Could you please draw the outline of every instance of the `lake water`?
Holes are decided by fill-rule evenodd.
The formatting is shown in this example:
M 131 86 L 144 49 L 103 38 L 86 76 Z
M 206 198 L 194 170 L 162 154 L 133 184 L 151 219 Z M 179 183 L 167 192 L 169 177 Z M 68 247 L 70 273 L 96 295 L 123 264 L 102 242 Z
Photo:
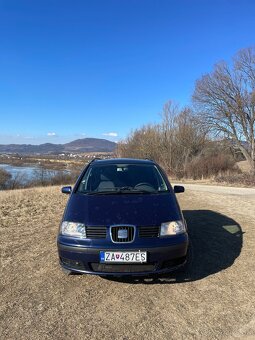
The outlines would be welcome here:
M 7 164 L 0 164 L 0 168 L 1 168 L 9 172 L 12 176 L 14 178 L 18 175 L 22 177 L 22 182 L 25 183 L 31 181 L 37 177 L 38 177 L 42 170 L 39 166 L 34 165 L 28 166 L 15 166 Z M 46 178 L 50 178 L 57 174 L 61 172 L 69 172 L 65 170 L 61 171 L 62 170 L 52 170 L 44 169 L 45 170 L 43 174 L 45 179 Z

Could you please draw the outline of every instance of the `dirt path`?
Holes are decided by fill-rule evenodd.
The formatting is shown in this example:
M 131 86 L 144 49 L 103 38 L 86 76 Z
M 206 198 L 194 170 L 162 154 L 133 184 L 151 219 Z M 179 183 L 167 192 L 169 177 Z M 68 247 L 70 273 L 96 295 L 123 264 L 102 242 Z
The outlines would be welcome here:
M 182 184 L 184 185 L 186 190 L 191 190 L 204 192 L 208 193 L 228 195 L 246 196 L 250 196 L 254 198 L 255 198 L 255 188 L 243 188 L 239 187 L 221 186 L 212 185 L 192 184 Z
M 55 243 L 58 226 L 66 201 L 66 196 L 59 194 L 59 188 L 34 189 L 0 193 L 0 245 L 1 249 L 0 296 L 0 339 L 186 339 L 231 339 L 246 336 L 255 336 L 255 267 L 254 263 L 255 235 L 255 196 L 251 194 L 237 194 L 214 187 L 208 190 L 188 184 L 186 192 L 178 197 L 188 223 L 193 246 L 193 259 L 188 272 L 184 275 L 172 275 L 152 280 L 108 280 L 93 276 L 64 276 L 59 269 Z

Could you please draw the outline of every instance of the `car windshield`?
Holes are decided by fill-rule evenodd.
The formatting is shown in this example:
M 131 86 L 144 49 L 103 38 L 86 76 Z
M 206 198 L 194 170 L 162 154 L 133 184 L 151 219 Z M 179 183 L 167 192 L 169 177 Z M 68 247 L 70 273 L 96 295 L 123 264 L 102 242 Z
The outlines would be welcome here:
M 101 164 L 90 166 L 85 173 L 79 185 L 77 192 L 89 194 L 118 194 L 123 193 L 127 194 L 138 193 L 146 193 L 144 194 L 168 192 L 167 186 L 161 174 L 156 166 L 152 164 L 115 164 L 99 165 Z

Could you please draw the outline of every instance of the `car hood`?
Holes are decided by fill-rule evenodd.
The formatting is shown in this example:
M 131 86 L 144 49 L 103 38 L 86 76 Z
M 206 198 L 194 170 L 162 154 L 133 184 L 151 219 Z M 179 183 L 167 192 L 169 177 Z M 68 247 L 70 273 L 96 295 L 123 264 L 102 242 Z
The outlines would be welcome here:
M 75 193 L 71 195 L 63 219 L 67 221 L 71 221 L 83 223 L 87 225 L 103 225 L 124 224 L 141 225 L 159 225 L 163 222 L 182 219 L 182 215 L 179 206 L 173 193 L 147 194 L 127 194 L 105 195 L 86 195 Z

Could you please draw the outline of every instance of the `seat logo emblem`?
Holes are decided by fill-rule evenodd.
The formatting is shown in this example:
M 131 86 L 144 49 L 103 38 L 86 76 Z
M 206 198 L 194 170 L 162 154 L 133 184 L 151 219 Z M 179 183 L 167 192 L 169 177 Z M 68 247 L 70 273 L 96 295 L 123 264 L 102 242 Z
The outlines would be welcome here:
M 118 237 L 119 239 L 123 239 L 128 237 L 128 234 L 127 229 L 122 229 L 118 230 Z

